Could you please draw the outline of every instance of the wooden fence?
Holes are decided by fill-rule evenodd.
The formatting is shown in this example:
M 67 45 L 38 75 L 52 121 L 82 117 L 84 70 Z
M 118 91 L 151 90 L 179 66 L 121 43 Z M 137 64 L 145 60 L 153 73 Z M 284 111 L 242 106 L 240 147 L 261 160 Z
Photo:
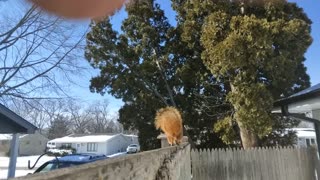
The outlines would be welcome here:
M 191 150 L 192 172 L 193 180 L 316 180 L 316 169 L 318 169 L 318 159 L 315 151 L 312 149 L 276 148 L 259 148 L 250 150 L 236 149 L 225 149 L 203 150 Z

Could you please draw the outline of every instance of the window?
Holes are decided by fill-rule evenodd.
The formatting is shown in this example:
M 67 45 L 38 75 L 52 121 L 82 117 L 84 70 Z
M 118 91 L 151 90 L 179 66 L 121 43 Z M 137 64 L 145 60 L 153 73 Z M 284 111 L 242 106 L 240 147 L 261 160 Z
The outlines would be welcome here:
M 54 162 L 48 162 L 44 164 L 38 168 L 35 172 L 39 173 L 40 172 L 46 172 L 54 170 L 58 168 L 59 168 L 71 167 L 76 165 L 78 164 L 74 164 L 70 162 L 59 162 L 59 167 L 58 165 L 57 167 L 58 163 Z
M 310 145 L 310 139 L 306 139 L 306 142 L 308 148 Z
M 87 151 L 90 152 L 97 152 L 98 144 L 96 143 L 87 143 Z
M 70 143 L 63 143 L 60 145 L 64 148 L 71 148 L 72 144 Z
M 36 171 L 39 172 L 47 172 L 53 169 L 55 169 L 54 166 L 55 168 L 55 164 L 53 163 L 47 163 L 41 167 Z
M 315 143 L 315 139 L 311 139 L 311 144 L 314 145 Z

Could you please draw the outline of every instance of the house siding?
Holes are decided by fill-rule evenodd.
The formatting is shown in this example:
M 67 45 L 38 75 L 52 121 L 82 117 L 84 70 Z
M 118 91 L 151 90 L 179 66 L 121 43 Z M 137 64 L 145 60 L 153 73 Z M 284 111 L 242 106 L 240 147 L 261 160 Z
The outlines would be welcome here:
M 48 141 L 48 139 L 42 135 L 38 133 L 34 134 L 30 134 L 23 137 L 19 139 L 19 154 L 20 156 L 33 155 L 39 155 L 44 153 L 46 149 L 46 145 Z
M 120 152 L 125 152 L 127 147 L 131 144 L 136 143 L 134 144 L 138 144 L 138 142 L 137 138 L 132 138 L 121 134 L 107 141 L 106 146 L 107 150 L 106 152 L 107 154 L 105 155 L 109 155 Z
M 48 139 L 41 134 L 37 132 L 34 134 L 21 135 L 19 139 L 19 148 L 18 155 L 21 156 L 35 155 L 39 155 L 45 152 L 47 141 L 48 143 Z M 10 149 L 10 146 L 11 140 L 1 140 L 0 143 L 0 156 L 5 156 Z
M 75 143 L 76 145 L 76 152 L 79 153 L 86 153 L 87 147 L 87 143 Z
M 9 153 L 10 145 L 10 140 L 1 140 L 0 143 L 0 156 L 6 156 L 7 154 L 8 151 Z
M 113 138 L 107 141 L 106 146 L 105 144 L 106 151 L 106 155 L 109 155 L 114 154 L 119 152 L 123 152 L 122 147 L 123 149 L 124 144 L 122 143 L 126 143 L 124 138 L 122 136 L 118 135 Z
M 315 109 L 317 110 L 313 110 L 312 113 L 313 118 L 316 119 L 320 120 L 320 109 Z

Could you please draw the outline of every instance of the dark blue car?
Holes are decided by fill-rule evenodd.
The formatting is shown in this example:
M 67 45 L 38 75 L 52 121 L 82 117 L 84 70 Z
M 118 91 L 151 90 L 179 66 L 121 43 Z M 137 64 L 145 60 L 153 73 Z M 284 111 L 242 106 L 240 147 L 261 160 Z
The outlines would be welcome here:
M 108 157 L 104 156 L 106 155 L 94 154 L 70 154 L 72 155 L 67 155 L 60 158 L 49 161 L 40 166 L 34 173 L 45 172 L 51 171 L 57 169 L 75 166 L 79 165 L 93 162 L 99 160 L 107 159 Z

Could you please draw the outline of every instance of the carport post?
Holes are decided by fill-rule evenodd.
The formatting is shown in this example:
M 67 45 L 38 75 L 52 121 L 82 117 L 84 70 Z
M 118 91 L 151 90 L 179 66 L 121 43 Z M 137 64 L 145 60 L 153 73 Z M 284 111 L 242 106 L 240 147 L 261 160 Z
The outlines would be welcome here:
M 10 148 L 10 157 L 8 173 L 8 179 L 11 178 L 15 177 L 16 163 L 18 154 L 19 140 L 19 134 L 13 134 L 12 137 Z

